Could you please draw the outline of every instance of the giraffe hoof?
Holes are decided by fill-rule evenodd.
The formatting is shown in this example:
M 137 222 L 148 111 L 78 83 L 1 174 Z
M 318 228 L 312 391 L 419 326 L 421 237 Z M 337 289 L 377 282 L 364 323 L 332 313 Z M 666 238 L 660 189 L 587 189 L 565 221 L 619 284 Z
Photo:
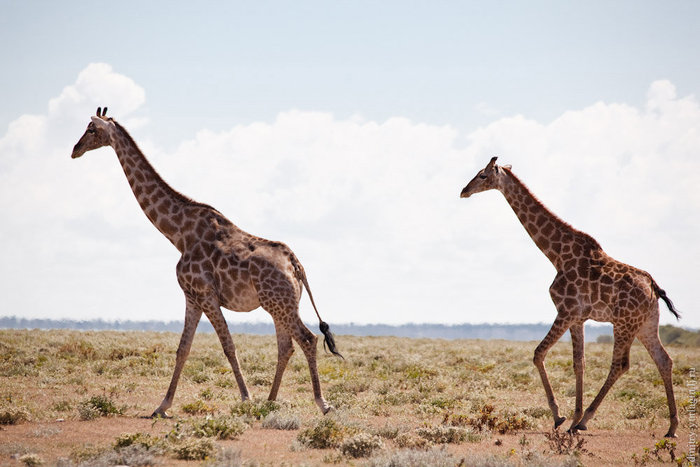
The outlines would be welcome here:
M 323 409 L 323 415 L 325 415 L 329 413 L 330 412 L 334 412 L 335 410 L 334 406 L 330 405 L 327 406 L 327 407 Z
M 663 436 L 666 438 L 677 438 L 677 435 L 673 432 L 669 431 Z
M 560 418 L 555 418 L 554 429 L 556 429 L 560 426 L 566 421 L 566 417 L 558 417 Z
M 574 434 L 575 433 L 578 431 L 586 431 L 587 429 L 586 425 L 582 423 L 578 423 L 574 428 L 573 426 L 571 430 Z
M 157 410 L 152 413 L 151 418 L 156 419 L 161 418 L 165 419 L 169 419 L 173 417 L 169 415 L 164 411 L 159 411 Z

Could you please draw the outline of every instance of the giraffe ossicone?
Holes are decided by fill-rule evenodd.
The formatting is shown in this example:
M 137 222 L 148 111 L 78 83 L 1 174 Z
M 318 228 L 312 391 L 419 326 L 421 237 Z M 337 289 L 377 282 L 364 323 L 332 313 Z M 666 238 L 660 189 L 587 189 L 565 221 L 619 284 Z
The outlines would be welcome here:
M 547 352 L 566 331 L 570 331 L 573 350 L 573 364 L 576 381 L 576 396 L 574 416 L 569 431 L 586 430 L 587 424 L 616 380 L 629 369 L 630 348 L 635 337 L 641 341 L 655 363 L 664 383 L 669 411 L 670 425 L 665 437 L 674 437 L 679 422 L 673 390 L 672 373 L 672 360 L 663 347 L 658 335 L 659 317 L 659 299 L 663 300 L 676 318 L 680 317 L 673 304 L 649 273 L 618 261 L 607 255 L 595 239 L 575 229 L 548 210 L 512 172 L 510 166 L 497 166 L 494 156 L 463 189 L 460 196 L 466 198 L 483 191 L 495 189 L 501 192 L 536 245 L 555 266 L 556 276 L 550 288 L 550 295 L 557 309 L 557 316 L 549 332 L 535 350 L 533 361 L 539 372 L 556 427 L 560 426 L 566 418 L 561 415 L 544 364 Z M 587 409 L 583 412 L 584 338 L 584 322 L 589 319 L 613 324 L 614 341 L 611 367 L 607 378 L 599 392 Z
M 220 307 L 245 313 L 261 306 L 273 317 L 277 336 L 278 358 L 275 375 L 268 399 L 276 399 L 284 371 L 294 350 L 293 340 L 300 346 L 306 357 L 311 377 L 314 400 L 324 414 L 332 409 L 322 395 L 316 362 L 317 336 L 303 324 L 298 311 L 302 290 L 306 289 L 319 321 L 325 344 L 331 353 L 341 357 L 327 323 L 322 321 L 313 299 L 303 266 L 289 247 L 283 243 L 267 240 L 244 232 L 211 206 L 194 201 L 171 188 L 158 174 L 123 127 L 107 115 L 105 109 L 98 108 L 82 137 L 74 147 L 71 157 L 75 159 L 87 152 L 105 146 L 110 146 L 114 149 L 136 199 L 149 220 L 182 253 L 176 268 L 177 279 L 185 295 L 185 323 L 176 354 L 176 361 L 170 385 L 160 406 L 154 411 L 153 416 L 166 416 L 166 412 L 172 405 L 176 388 L 202 314 L 206 315 L 215 330 L 232 369 L 243 400 L 250 398 L 238 361 L 235 346 Z

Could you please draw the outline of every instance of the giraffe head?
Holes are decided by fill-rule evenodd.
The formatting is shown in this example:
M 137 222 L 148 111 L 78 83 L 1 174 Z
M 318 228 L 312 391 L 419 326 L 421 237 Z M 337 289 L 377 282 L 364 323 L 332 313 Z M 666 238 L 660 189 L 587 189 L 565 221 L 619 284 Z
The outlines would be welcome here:
M 85 132 L 73 149 L 71 157 L 76 158 L 80 157 L 86 152 L 105 146 L 110 145 L 110 133 L 112 128 L 114 128 L 114 121 L 110 118 L 106 117 L 107 106 L 103 110 L 98 107 L 96 115 L 91 117 L 91 121 L 88 126 Z
M 503 168 L 509 169 L 511 166 L 506 166 L 500 167 L 495 164 L 497 157 L 492 157 L 491 159 L 484 169 L 480 170 L 477 174 L 467 185 L 461 192 L 460 197 L 463 198 L 467 198 L 473 194 L 492 189 L 498 189 L 500 185 L 501 177 L 504 173 Z

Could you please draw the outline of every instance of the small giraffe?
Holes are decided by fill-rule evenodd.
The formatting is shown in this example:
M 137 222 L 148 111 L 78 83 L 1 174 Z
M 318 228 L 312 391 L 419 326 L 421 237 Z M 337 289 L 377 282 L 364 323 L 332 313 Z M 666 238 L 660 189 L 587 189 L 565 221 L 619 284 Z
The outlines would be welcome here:
M 539 372 L 555 422 L 555 429 L 567 419 L 559 415 L 559 409 L 546 372 L 544 360 L 549 349 L 569 329 L 573 347 L 573 364 L 576 380 L 575 412 L 569 432 L 587 429 L 587 424 L 616 380 L 628 370 L 630 348 L 635 336 L 641 341 L 657 366 L 664 383 L 670 415 L 670 427 L 665 437 L 674 437 L 679 421 L 672 387 L 672 361 L 660 341 L 658 333 L 659 312 L 658 299 L 662 299 L 676 318 L 680 317 L 670 300 L 649 273 L 620 262 L 607 255 L 595 239 L 584 233 L 576 230 L 547 209 L 512 172 L 510 166 L 495 165 L 497 158 L 493 157 L 484 169 L 475 176 L 461 192 L 462 199 L 486 190 L 496 189 L 501 192 L 534 242 L 556 268 L 557 274 L 550 288 L 550 295 L 557 309 L 557 316 L 549 332 L 535 350 L 533 360 Z M 589 319 L 613 324 L 614 342 L 612 362 L 607 379 L 589 407 L 583 412 L 582 408 L 584 363 L 584 322 Z
M 278 362 L 268 400 L 275 400 L 287 364 L 294 351 L 292 339 L 302 348 L 308 362 L 315 401 L 324 414 L 333 408 L 322 396 L 316 361 L 317 338 L 303 323 L 297 310 L 304 286 L 319 319 L 324 342 L 332 353 L 340 357 L 328 324 L 322 321 L 314 303 L 304 270 L 298 259 L 287 245 L 251 235 L 238 228 L 213 207 L 193 201 L 170 187 L 153 168 L 124 128 L 99 108 L 73 150 L 71 158 L 78 158 L 86 152 L 105 146 L 111 146 L 115 151 L 136 199 L 150 221 L 182 253 L 176 268 L 177 279 L 185 295 L 186 307 L 184 328 L 176 354 L 176 362 L 171 382 L 164 399 L 152 416 L 167 416 L 166 411 L 171 407 L 179 378 L 188 355 L 202 312 L 206 315 L 214 328 L 233 371 L 243 400 L 247 400 L 250 396 L 239 366 L 235 347 L 220 307 L 245 313 L 261 306 L 272 316 L 275 325 L 278 348 Z

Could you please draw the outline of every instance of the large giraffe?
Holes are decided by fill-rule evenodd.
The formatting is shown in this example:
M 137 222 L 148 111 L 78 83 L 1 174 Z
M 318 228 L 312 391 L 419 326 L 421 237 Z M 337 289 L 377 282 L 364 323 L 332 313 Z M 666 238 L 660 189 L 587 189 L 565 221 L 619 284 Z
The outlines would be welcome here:
M 328 324 L 322 321 L 314 303 L 303 267 L 290 248 L 283 244 L 251 235 L 241 230 L 211 206 L 195 202 L 171 188 L 153 168 L 124 128 L 99 108 L 73 150 L 71 158 L 78 158 L 88 151 L 109 145 L 114 149 L 137 201 L 150 221 L 182 254 L 175 271 L 186 300 L 185 324 L 176 354 L 176 362 L 170 385 L 160 406 L 154 411 L 153 416 L 167 416 L 165 411 L 171 407 L 180 375 L 189 353 L 199 320 L 203 312 L 214 327 L 234 374 L 243 400 L 249 399 L 249 393 L 239 367 L 235 347 L 220 307 L 245 313 L 261 306 L 272 315 L 276 330 L 278 349 L 278 360 L 269 400 L 276 398 L 285 368 L 294 350 L 292 339 L 302 348 L 308 362 L 315 401 L 324 414 L 333 409 L 322 396 L 316 362 L 316 337 L 303 323 L 297 310 L 304 285 L 319 319 L 324 342 L 332 353 L 339 356 Z
M 555 429 L 567 419 L 559 415 L 559 409 L 546 372 L 544 360 L 549 348 L 569 329 L 573 347 L 573 364 L 576 380 L 576 397 L 573 421 L 569 431 L 586 430 L 587 424 L 616 380 L 628 370 L 630 347 L 636 336 L 645 346 L 659 371 L 664 383 L 670 415 L 670 427 L 665 437 L 674 437 L 679 421 L 672 387 L 672 361 L 659 340 L 658 332 L 659 314 L 658 298 L 664 300 L 671 312 L 679 319 L 678 314 L 670 300 L 649 273 L 620 262 L 607 255 L 595 239 L 584 233 L 576 230 L 548 210 L 512 172 L 510 166 L 496 166 L 497 157 L 493 157 L 484 169 L 480 171 L 461 192 L 462 199 L 486 190 L 495 189 L 501 192 L 534 242 L 556 268 L 557 274 L 550 288 L 550 294 L 557 310 L 557 316 L 549 332 L 534 352 L 534 363 L 538 369 L 555 422 Z M 613 324 L 614 342 L 612 362 L 608 376 L 601 389 L 584 413 L 582 409 L 584 362 L 584 322 L 589 319 Z

